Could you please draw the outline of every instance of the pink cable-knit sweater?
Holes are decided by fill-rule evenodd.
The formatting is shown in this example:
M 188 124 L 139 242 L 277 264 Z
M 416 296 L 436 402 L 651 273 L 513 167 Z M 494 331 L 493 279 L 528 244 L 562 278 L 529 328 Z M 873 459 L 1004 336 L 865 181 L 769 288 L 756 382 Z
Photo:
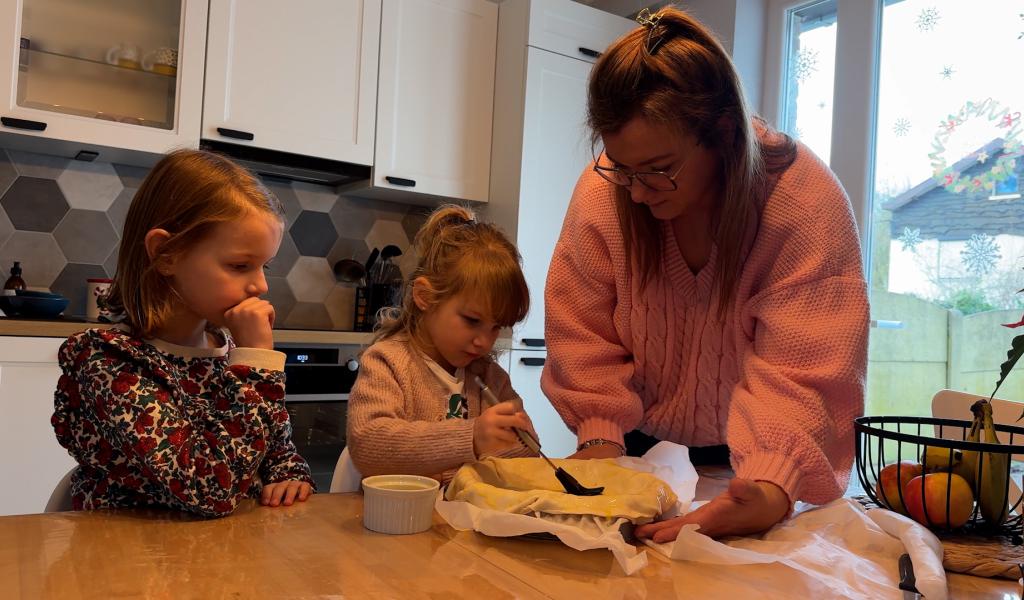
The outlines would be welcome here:
M 846 488 L 854 454 L 853 418 L 862 415 L 869 312 L 858 237 L 848 198 L 833 174 L 802 145 L 794 163 L 773 182 L 759 219 L 748 238 L 751 243 L 732 306 L 720 321 L 713 284 L 717 251 L 714 247 L 708 264 L 695 276 L 684 261 L 669 223 L 661 223 L 662 263 L 643 292 L 627 261 L 614 204 L 614 187 L 588 168 L 577 184 L 549 270 L 545 297 L 547 360 L 542 377 L 542 389 L 580 442 L 601 438 L 623 443 L 623 434 L 637 428 L 657 438 L 692 446 L 728 444 L 736 476 L 777 483 L 792 499 L 821 504 L 839 497 Z

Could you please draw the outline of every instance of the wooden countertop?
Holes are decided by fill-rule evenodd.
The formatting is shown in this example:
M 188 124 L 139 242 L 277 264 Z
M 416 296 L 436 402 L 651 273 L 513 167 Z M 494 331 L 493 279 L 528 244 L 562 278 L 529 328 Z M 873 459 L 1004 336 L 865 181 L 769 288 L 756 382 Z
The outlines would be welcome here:
M 411 536 L 391 536 L 367 531 L 361 524 L 362 496 L 358 494 L 319 494 L 291 507 L 271 509 L 246 501 L 231 517 L 215 520 L 199 520 L 168 511 L 121 510 L 0 517 L 0 576 L 7 598 L 203 597 L 472 598 L 646 599 L 665 598 L 825 598 L 814 582 L 787 575 L 771 564 L 728 567 L 672 561 L 648 551 L 649 565 L 637 575 L 626 577 L 606 550 L 578 552 L 556 542 L 522 539 L 489 538 L 472 532 L 456 532 L 436 515 L 432 530 Z M 1020 592 L 1014 582 L 950 574 L 950 598 L 1015 600 Z M 698 486 L 698 497 L 707 497 L 726 480 L 711 478 Z
M 67 320 L 41 320 L 0 318 L 0 336 L 54 337 L 63 338 L 88 328 L 110 326 L 106 324 Z M 341 331 L 274 329 L 274 343 L 291 344 L 354 345 L 369 345 L 372 339 L 372 333 Z

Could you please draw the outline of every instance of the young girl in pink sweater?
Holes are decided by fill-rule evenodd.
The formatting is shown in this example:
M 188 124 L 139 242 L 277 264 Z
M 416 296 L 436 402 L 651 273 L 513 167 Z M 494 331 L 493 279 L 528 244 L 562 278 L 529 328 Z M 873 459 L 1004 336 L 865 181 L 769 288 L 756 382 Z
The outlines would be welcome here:
M 611 457 L 639 453 L 660 439 L 686 444 L 697 462 L 732 464 L 736 476 L 725 493 L 685 517 L 638 527 L 636 534 L 659 542 L 674 539 L 683 523 L 697 523 L 707 536 L 741 535 L 767 529 L 785 517 L 796 499 L 821 504 L 839 497 L 846 488 L 854 450 L 853 419 L 862 413 L 867 343 L 868 305 L 858 237 L 849 201 L 832 172 L 805 148 L 748 116 L 736 71 L 724 49 L 706 28 L 682 11 L 667 8 L 654 15 L 642 14 L 639 27 L 606 50 L 592 70 L 588 94 L 588 114 L 597 156 L 577 184 L 550 267 L 545 298 L 548 355 L 541 386 L 580 443 L 576 458 Z
M 531 456 L 531 452 L 520 442 L 513 428 L 525 429 L 536 435 L 506 372 L 494 361 L 491 352 L 500 330 L 524 319 L 529 307 L 529 295 L 517 250 L 495 226 L 479 222 L 467 208 L 445 205 L 434 212 L 415 238 L 419 261 L 407 284 L 402 308 L 385 315 L 373 345 L 362 354 L 360 371 L 348 402 L 347 443 L 352 462 L 362 475 L 413 474 L 432 476 L 446 483 L 459 466 L 485 456 Z M 500 404 L 488 408 L 474 379 L 478 376 L 493 391 Z

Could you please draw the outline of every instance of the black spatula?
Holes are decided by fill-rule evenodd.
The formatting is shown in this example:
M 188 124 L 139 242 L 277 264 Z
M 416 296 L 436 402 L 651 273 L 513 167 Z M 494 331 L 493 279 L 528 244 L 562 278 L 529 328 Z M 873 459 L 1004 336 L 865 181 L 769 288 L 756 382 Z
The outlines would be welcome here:
M 516 433 L 527 447 L 536 452 L 554 469 L 555 475 L 567 493 L 579 496 L 593 496 L 600 495 L 605 487 L 598 487 L 592 488 L 584 486 L 566 471 L 552 463 L 541 450 L 538 442 L 526 431 L 516 428 Z M 475 380 L 481 391 L 482 396 L 489 406 L 498 405 L 498 400 L 478 375 Z

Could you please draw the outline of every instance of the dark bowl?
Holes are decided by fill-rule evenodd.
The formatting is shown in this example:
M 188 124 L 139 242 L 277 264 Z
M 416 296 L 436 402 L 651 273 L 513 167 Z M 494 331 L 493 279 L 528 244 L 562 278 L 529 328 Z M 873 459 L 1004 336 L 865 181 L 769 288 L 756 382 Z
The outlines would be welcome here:
M 69 300 L 61 296 L 53 297 L 40 297 L 17 295 L 15 296 L 0 296 L 0 309 L 9 317 L 48 318 L 58 317 L 68 306 Z
M 44 298 L 63 298 L 62 295 L 50 292 L 31 290 L 19 289 L 15 291 L 15 295 L 21 297 Z

